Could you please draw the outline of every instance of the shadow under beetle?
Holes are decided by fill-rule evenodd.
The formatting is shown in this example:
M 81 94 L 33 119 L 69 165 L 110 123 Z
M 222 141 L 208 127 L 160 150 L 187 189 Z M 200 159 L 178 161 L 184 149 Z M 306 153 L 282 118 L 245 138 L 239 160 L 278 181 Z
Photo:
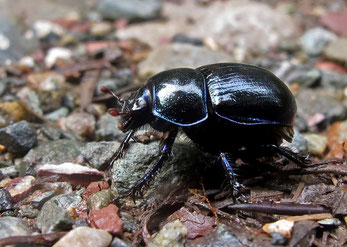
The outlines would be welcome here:
M 231 163 L 225 156 L 225 152 L 236 157 L 239 150 L 248 150 L 252 152 L 265 152 L 278 153 L 298 164 L 303 164 L 307 160 L 286 149 L 279 146 L 284 139 L 290 142 L 293 136 L 293 128 L 296 112 L 296 105 L 294 97 L 286 85 L 272 73 L 262 68 L 250 65 L 234 63 L 221 63 L 203 66 L 196 69 L 182 68 L 168 70 L 157 74 L 150 78 L 144 86 L 135 92 L 126 101 L 120 98 L 104 86 L 101 90 L 114 96 L 122 106 L 121 111 L 113 108 L 109 109 L 109 113 L 114 116 L 120 115 L 119 129 L 127 134 L 115 156 L 112 162 L 121 156 L 138 127 L 148 124 L 156 130 L 166 134 L 160 146 L 159 156 L 153 167 L 131 188 L 130 192 L 134 198 L 136 193 L 141 193 L 144 186 L 163 165 L 169 157 L 176 136 L 179 128 L 202 150 L 218 157 L 233 187 L 235 183 L 234 175 Z

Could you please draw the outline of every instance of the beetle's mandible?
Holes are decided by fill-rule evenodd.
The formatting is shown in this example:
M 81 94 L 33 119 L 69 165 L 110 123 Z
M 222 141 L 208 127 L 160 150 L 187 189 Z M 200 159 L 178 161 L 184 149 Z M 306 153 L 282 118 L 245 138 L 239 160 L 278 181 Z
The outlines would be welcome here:
M 234 63 L 221 63 L 203 66 L 196 69 L 182 68 L 168 70 L 157 74 L 150 78 L 144 86 L 135 92 L 126 100 L 121 99 L 107 88 L 102 88 L 102 91 L 112 94 L 122 106 L 121 111 L 113 108 L 108 111 L 113 116 L 122 115 L 118 128 L 127 134 L 115 156 L 115 160 L 121 156 L 133 135 L 139 127 L 147 124 L 158 131 L 166 133 L 156 163 L 134 186 L 131 190 L 133 197 L 163 165 L 169 157 L 176 135 L 180 129 L 201 149 L 219 158 L 222 165 L 233 186 L 234 176 L 231 163 L 225 158 L 225 152 L 235 156 L 240 149 L 245 149 L 257 151 L 266 150 L 278 153 L 299 164 L 303 163 L 305 160 L 288 150 L 279 146 L 283 140 L 291 141 L 293 136 L 293 128 L 296 112 L 296 105 L 294 97 L 288 88 L 282 81 L 269 71 L 256 66 Z

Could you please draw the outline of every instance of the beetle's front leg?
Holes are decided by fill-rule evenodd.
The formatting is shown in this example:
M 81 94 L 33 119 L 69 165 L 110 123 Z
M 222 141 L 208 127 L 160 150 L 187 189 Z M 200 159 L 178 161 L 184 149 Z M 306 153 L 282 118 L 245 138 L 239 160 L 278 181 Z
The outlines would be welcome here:
M 113 166 L 114 162 L 122 156 L 125 150 L 128 146 L 129 142 L 130 141 L 132 137 L 135 132 L 135 130 L 130 130 L 127 134 L 125 138 L 123 140 L 116 153 L 112 156 L 109 169 L 111 169 Z
M 166 160 L 169 158 L 175 138 L 177 135 L 178 130 L 177 128 L 175 129 L 170 131 L 167 136 L 164 140 L 161 146 L 160 153 L 159 151 L 159 156 L 154 165 L 141 179 L 137 181 L 133 187 L 129 191 L 128 195 L 131 195 L 135 203 L 135 199 L 136 193 L 138 193 L 142 195 L 142 190 L 145 185 L 149 183 L 156 173 L 156 172 L 162 168 Z

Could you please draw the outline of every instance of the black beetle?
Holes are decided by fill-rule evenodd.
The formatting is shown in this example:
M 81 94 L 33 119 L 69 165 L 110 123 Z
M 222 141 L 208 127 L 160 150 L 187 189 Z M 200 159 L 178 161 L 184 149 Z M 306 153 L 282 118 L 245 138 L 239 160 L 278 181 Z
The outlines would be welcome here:
M 120 157 L 136 130 L 143 125 L 148 124 L 157 131 L 166 133 L 165 137 L 161 144 L 158 158 L 154 166 L 130 189 L 133 196 L 143 188 L 148 181 L 163 165 L 168 158 L 179 128 L 195 143 L 203 150 L 219 157 L 224 169 L 233 186 L 234 184 L 234 175 L 232 167 L 225 154 L 237 155 L 238 150 L 267 151 L 276 152 L 301 165 L 305 160 L 289 150 L 279 146 L 283 140 L 291 141 L 293 136 L 293 128 L 296 112 L 296 105 L 294 97 L 286 85 L 272 73 L 262 68 L 250 65 L 234 63 L 219 63 L 200 67 L 196 69 L 182 68 L 168 70 L 157 74 L 150 78 L 144 86 L 135 92 L 126 100 L 121 99 L 107 88 L 102 88 L 102 91 L 112 94 L 122 105 L 121 112 L 113 108 L 108 111 L 113 116 L 122 115 L 118 128 L 124 132 L 128 132 L 113 160 Z

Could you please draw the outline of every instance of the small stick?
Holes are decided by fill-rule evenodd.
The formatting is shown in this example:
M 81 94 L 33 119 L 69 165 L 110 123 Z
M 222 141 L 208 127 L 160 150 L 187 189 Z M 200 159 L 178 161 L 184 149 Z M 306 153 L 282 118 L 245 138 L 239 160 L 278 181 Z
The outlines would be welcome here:
M 4 246 L 18 244 L 37 244 L 50 245 L 54 243 L 67 234 L 67 232 L 57 232 L 55 233 L 47 234 L 33 235 L 13 236 L 0 239 L 0 246 Z
M 250 204 L 238 204 L 227 206 L 228 209 L 236 210 L 240 210 L 253 212 L 257 212 L 271 214 L 294 215 L 315 214 L 326 213 L 330 213 L 330 210 L 328 208 L 316 205 L 300 204 L 286 204 L 282 203 L 276 204 L 265 203 L 259 204 L 254 203 Z

